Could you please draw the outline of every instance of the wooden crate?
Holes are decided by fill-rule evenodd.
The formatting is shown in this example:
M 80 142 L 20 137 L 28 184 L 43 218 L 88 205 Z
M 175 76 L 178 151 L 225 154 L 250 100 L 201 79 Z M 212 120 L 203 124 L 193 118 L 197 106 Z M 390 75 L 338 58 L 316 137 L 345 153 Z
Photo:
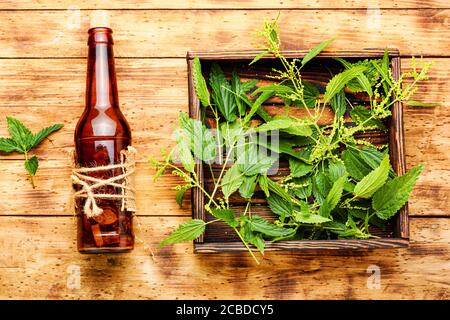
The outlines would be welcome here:
M 406 204 L 400 211 L 388 224 L 387 228 L 383 230 L 373 227 L 370 232 L 380 238 L 360 240 L 299 240 L 272 242 L 266 242 L 266 250 L 324 250 L 347 250 L 407 247 L 409 243 L 408 205 Z M 260 51 L 206 51 L 204 52 L 188 52 L 187 56 L 189 87 L 189 108 L 190 116 L 196 119 L 200 119 L 200 103 L 195 93 L 192 75 L 192 62 L 194 57 L 198 57 L 201 61 L 204 75 L 207 76 L 212 62 L 218 62 L 228 76 L 235 66 L 241 78 L 255 78 L 265 82 L 272 81 L 265 76 L 275 67 L 281 68 L 277 59 L 272 56 L 265 57 L 252 66 L 247 65 Z M 392 117 L 387 121 L 388 133 L 373 130 L 359 134 L 360 138 L 367 139 L 376 144 L 389 143 L 391 165 L 397 175 L 404 175 L 405 167 L 403 116 L 401 103 L 395 103 L 392 107 Z M 344 51 L 322 52 L 304 68 L 303 78 L 320 86 L 327 83 L 331 77 L 331 73 L 336 74 L 343 67 L 332 58 L 342 57 L 351 61 L 369 58 L 382 58 L 385 50 L 377 49 L 368 49 L 360 51 Z M 194 252 L 199 253 L 229 252 L 246 250 L 231 228 L 222 223 L 208 224 L 204 235 L 194 242 Z M 193 189 L 192 194 L 192 208 L 193 218 L 209 221 L 214 218 L 204 210 L 204 195 L 197 189 Z M 255 192 L 255 198 L 252 206 L 253 212 L 270 220 L 276 218 L 268 207 L 262 193 Z M 398 79 L 400 72 L 400 58 L 398 50 L 389 49 L 389 54 L 393 76 Z M 196 172 L 203 184 L 204 189 L 208 190 L 211 183 L 211 175 L 209 170 L 204 170 L 202 163 L 197 163 Z M 231 195 L 230 204 L 238 214 L 244 211 L 244 200 L 237 195 Z M 275 101 L 269 101 L 262 106 L 269 114 L 275 115 L 280 108 Z M 288 58 L 302 58 L 308 51 L 284 51 L 283 54 Z M 288 173 L 287 163 L 280 163 L 280 169 L 278 175 L 271 178 L 275 179 Z M 364 103 L 364 94 L 352 94 L 355 100 Z M 298 108 L 292 107 L 300 115 L 302 111 Z M 320 120 L 326 123 L 327 119 L 326 115 Z M 328 117 L 332 116 L 332 110 Z M 351 119 L 345 120 L 351 122 Z

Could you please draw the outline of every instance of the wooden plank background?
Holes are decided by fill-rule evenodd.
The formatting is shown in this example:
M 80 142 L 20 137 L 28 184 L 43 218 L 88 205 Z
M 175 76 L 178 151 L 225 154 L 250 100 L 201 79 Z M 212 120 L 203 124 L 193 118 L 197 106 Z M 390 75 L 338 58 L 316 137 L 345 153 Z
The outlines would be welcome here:
M 450 298 L 450 95 L 450 41 L 448 35 L 450 24 L 450 7 L 447 1 L 328 0 L 324 1 L 289 0 L 277 1 L 264 0 L 226 1 L 195 0 L 185 1 L 134 1 L 0 0 L 0 136 L 7 135 L 5 115 L 19 117 L 35 130 L 47 124 L 62 122 L 66 127 L 35 151 L 42 160 L 34 191 L 24 175 L 22 156 L 0 154 L 0 298 L 71 298 L 119 298 L 218 298 L 237 299 L 242 298 L 309 299 L 332 298 L 420 298 L 431 299 Z M 406 152 L 408 168 L 422 162 L 428 164 L 411 198 L 411 246 L 407 249 L 365 252 L 325 253 L 267 253 L 259 267 L 245 254 L 193 255 L 191 244 L 176 245 L 157 253 L 157 262 L 153 261 L 144 245 L 139 243 L 132 254 L 87 256 L 78 254 L 75 242 L 76 226 L 72 217 L 67 153 L 73 146 L 73 131 L 84 105 L 87 31 L 94 9 L 105 9 L 114 30 L 116 61 L 121 106 L 133 130 L 134 144 L 140 151 L 137 175 L 137 194 L 142 230 L 136 230 L 139 238 L 154 246 L 171 230 L 191 215 L 188 200 L 181 209 L 176 205 L 172 188 L 180 181 L 168 175 L 155 184 L 147 160 L 149 156 L 159 156 L 161 146 L 173 144 L 171 134 L 178 112 L 188 110 L 186 50 L 233 49 L 251 49 L 255 47 L 255 31 L 265 19 L 280 16 L 283 43 L 286 49 L 308 48 L 331 36 L 339 36 L 331 48 L 348 49 L 391 47 L 401 50 L 403 72 L 410 69 L 410 55 L 422 56 L 435 62 L 429 81 L 420 88 L 417 100 L 439 102 L 442 106 L 430 108 L 405 108 Z M 367 284 L 370 275 L 366 270 L 372 264 L 381 269 L 381 288 L 372 290 Z M 81 286 L 77 289 L 67 285 L 73 268 L 80 268 Z

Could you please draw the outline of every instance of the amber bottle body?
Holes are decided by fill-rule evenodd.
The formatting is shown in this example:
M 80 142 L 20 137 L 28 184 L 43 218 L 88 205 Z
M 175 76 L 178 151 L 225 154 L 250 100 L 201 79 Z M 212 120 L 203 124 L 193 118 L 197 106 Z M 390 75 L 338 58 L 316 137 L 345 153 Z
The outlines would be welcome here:
M 75 133 L 76 161 L 80 167 L 89 167 L 106 166 L 120 163 L 120 152 L 131 145 L 131 134 L 129 126 L 119 107 L 113 50 L 112 30 L 108 28 L 93 28 L 89 30 L 87 79 L 86 94 L 86 107 L 77 125 Z M 80 198 L 77 202 L 78 230 L 78 250 L 83 253 L 127 252 L 134 248 L 134 236 L 132 226 L 132 213 L 122 208 L 122 199 L 96 199 L 96 203 L 104 211 L 99 215 L 89 219 L 84 213 L 83 208 L 85 199 Z M 110 170 L 89 173 L 93 178 L 107 179 L 121 174 L 121 169 L 114 169 Z M 108 185 L 96 190 L 96 193 L 107 194 L 121 194 L 121 189 Z

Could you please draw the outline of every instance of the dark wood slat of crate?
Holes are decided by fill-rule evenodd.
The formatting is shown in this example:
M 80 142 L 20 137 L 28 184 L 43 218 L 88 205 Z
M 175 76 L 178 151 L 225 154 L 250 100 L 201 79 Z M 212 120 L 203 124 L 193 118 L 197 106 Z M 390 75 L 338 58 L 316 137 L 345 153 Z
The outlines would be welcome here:
M 353 240 L 334 240 L 292 241 L 266 242 L 266 246 L 265 251 L 285 251 L 308 250 L 314 251 L 319 250 L 342 250 L 346 251 L 376 249 L 387 249 L 404 248 L 409 246 L 409 243 L 407 239 L 399 238 L 387 238 L 383 239 Z M 242 252 L 247 250 L 243 244 L 239 242 L 224 242 L 220 243 L 194 243 L 194 253 L 210 253 L 233 252 Z
M 194 57 L 198 57 L 203 60 L 252 60 L 257 55 L 263 51 L 261 50 L 252 50 L 228 51 L 213 50 L 215 51 L 187 51 L 187 59 L 193 59 Z M 316 58 L 334 58 L 338 57 L 361 58 L 382 58 L 384 54 L 384 49 L 376 48 L 371 49 L 367 49 L 355 51 L 350 50 L 322 51 Z M 281 53 L 287 58 L 303 58 L 310 50 L 285 50 Z M 400 55 L 398 49 L 389 48 L 388 51 L 390 57 L 397 57 Z M 268 55 L 263 58 L 266 59 L 277 59 L 274 55 Z
M 188 75 L 189 97 L 189 113 L 190 117 L 196 119 L 200 119 L 200 102 L 195 92 L 192 74 L 193 63 L 191 59 L 188 63 Z M 192 212 L 193 218 L 198 219 L 205 220 L 204 211 L 204 195 L 199 188 L 194 188 L 191 193 L 192 208 Z M 202 187 L 204 183 L 203 174 L 203 164 L 201 161 L 197 161 L 195 168 L 195 172 L 200 182 L 200 184 Z M 194 241 L 199 243 L 203 242 L 203 234 Z
M 392 115 L 390 119 L 389 142 L 391 158 L 391 163 L 397 175 L 404 175 L 406 171 L 405 150 L 404 143 L 404 132 L 403 109 L 401 102 L 395 102 L 392 108 Z M 409 239 L 408 203 L 406 203 L 400 210 L 399 214 L 397 214 L 396 224 L 397 234 L 402 238 Z M 399 80 L 401 67 L 399 57 L 394 57 L 391 62 L 392 64 L 393 76 L 395 80 Z

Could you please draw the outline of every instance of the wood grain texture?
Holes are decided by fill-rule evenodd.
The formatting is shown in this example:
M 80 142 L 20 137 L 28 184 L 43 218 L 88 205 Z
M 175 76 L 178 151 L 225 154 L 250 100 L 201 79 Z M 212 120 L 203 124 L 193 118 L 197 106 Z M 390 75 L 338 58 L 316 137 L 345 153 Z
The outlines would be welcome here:
M 450 253 L 450 219 L 411 219 L 411 248 L 383 251 L 334 253 L 324 256 L 313 254 L 285 252 L 281 253 L 267 253 L 260 266 L 256 266 L 247 253 L 203 255 L 192 255 L 192 244 L 182 244 L 167 248 L 157 253 L 157 261 L 153 262 L 144 246 L 138 244 L 133 253 L 120 255 L 82 255 L 76 252 L 75 223 L 70 217 L 23 218 L 19 217 L 0 217 L 1 250 L 0 255 L 0 298 L 49 299 L 143 299 L 203 299 L 354 299 L 446 299 L 450 298 L 450 263 L 448 258 Z M 153 246 L 169 231 L 185 218 L 148 217 L 140 219 L 144 232 L 137 231 L 137 235 Z M 369 274 L 366 269 L 371 265 L 379 266 L 381 273 L 381 289 L 371 289 L 367 286 Z M 66 287 L 73 277 L 73 270 L 79 267 L 81 284 L 79 290 Z
M 421 90 L 416 100 L 441 102 L 443 106 L 434 108 L 404 108 L 407 168 L 420 162 L 427 162 L 427 167 L 410 201 L 411 214 L 448 216 L 450 204 L 450 133 L 449 129 L 450 113 L 450 69 L 448 32 L 450 13 L 448 1 L 438 0 L 360 1 L 253 0 L 231 1 L 206 0 L 138 1 L 0 0 L 0 136 L 7 134 L 3 116 L 10 114 L 19 117 L 36 130 L 44 124 L 62 121 L 67 126 L 37 150 L 42 166 L 37 178 L 38 189 L 32 191 L 24 174 L 23 163 L 19 155 L 0 155 L 0 289 L 0 298 L 51 299 L 209 298 L 226 299 L 344 299 L 369 298 L 450 299 L 450 218 L 411 217 L 411 248 L 385 251 L 332 253 L 267 253 L 262 265 L 257 268 L 247 253 L 193 255 L 192 243 L 169 247 L 158 253 L 156 264 L 140 243 L 131 254 L 86 256 L 76 253 L 76 226 L 71 216 L 66 153 L 72 147 L 74 126 L 84 106 L 87 31 L 92 10 L 81 10 L 79 25 L 76 11 L 67 11 L 69 4 L 74 9 L 115 9 L 108 12 L 114 30 L 116 61 L 121 106 L 133 129 L 134 143 L 142 152 L 137 174 L 139 214 L 157 215 L 139 218 L 145 231 L 136 231 L 139 237 L 154 245 L 191 214 L 188 201 L 181 210 L 176 205 L 172 188 L 179 181 L 177 177 L 166 176 L 157 185 L 152 182 L 152 171 L 147 168 L 147 155 L 159 155 L 159 146 L 171 143 L 170 134 L 179 110 L 188 111 L 187 65 L 184 58 L 187 50 L 228 49 L 255 49 L 253 33 L 265 18 L 274 18 L 281 10 L 281 30 L 286 49 L 308 48 L 333 35 L 340 36 L 331 49 L 360 49 L 366 47 L 398 47 L 403 56 L 424 55 L 437 57 L 430 80 Z M 367 285 L 369 264 L 381 267 L 381 289 L 369 289 Z M 81 289 L 68 289 L 70 271 L 77 267 L 81 270 Z M 402 69 L 410 68 L 408 60 L 402 59 Z
M 205 0 L 171 0 L 173 1 L 153 0 L 118 0 L 112 1 L 102 0 L 98 1 L 82 0 L 75 2 L 68 0 L 3 0 L 0 4 L 0 10 L 5 9 L 66 9 L 70 8 L 89 9 L 202 9 L 206 8 L 211 9 L 257 9 L 262 8 L 283 9 L 287 8 L 296 9 L 305 9 L 354 8 L 369 9 L 382 8 L 449 8 L 448 2 L 444 0 L 397 0 L 393 1 L 387 0 L 378 0 L 374 1 L 360 0 L 318 0 L 314 1 L 302 0 Z
M 448 55 L 450 44 L 448 36 L 450 9 L 406 9 L 404 10 L 380 10 L 378 15 L 361 10 L 282 10 L 280 16 L 280 26 L 284 49 L 310 48 L 327 38 L 337 35 L 338 39 L 329 49 L 351 49 L 397 47 L 403 55 Z M 150 10 L 114 10 L 108 12 L 116 44 L 116 57 L 184 57 L 187 50 L 242 49 L 250 49 L 255 47 L 255 31 L 260 29 L 264 19 L 273 19 L 279 13 L 275 10 Z M 31 15 L 26 11 L 0 11 L 0 29 L 2 33 L 0 40 L 0 57 L 83 57 L 86 53 L 86 32 L 89 28 L 91 10 L 80 11 L 80 24 L 73 24 L 69 11 L 36 11 Z M 21 29 L 17 30 L 19 24 Z

